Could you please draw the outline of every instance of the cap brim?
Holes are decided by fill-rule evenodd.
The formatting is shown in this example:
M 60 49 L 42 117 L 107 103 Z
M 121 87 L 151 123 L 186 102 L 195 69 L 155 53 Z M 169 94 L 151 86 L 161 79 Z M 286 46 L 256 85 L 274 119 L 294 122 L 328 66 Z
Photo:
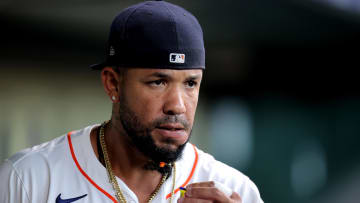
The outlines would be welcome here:
M 106 62 L 102 62 L 104 63 L 99 63 L 90 65 L 90 68 L 94 70 L 101 70 L 108 65 L 107 64 Z

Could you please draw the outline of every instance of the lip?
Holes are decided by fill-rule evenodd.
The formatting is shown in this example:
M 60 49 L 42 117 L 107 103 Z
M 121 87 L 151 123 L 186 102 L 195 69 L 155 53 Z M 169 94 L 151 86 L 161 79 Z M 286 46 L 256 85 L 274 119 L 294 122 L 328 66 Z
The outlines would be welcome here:
M 165 128 L 164 126 L 158 127 L 154 130 L 162 136 L 168 138 L 178 139 L 182 139 L 186 137 L 187 135 L 187 134 L 184 128 L 181 126 L 174 127 L 172 124 L 170 128 L 167 124 Z
M 166 123 L 168 124 L 163 124 L 158 126 L 157 128 L 160 129 L 168 130 L 172 131 L 176 130 L 174 131 L 180 130 L 184 130 L 184 126 L 178 123 Z

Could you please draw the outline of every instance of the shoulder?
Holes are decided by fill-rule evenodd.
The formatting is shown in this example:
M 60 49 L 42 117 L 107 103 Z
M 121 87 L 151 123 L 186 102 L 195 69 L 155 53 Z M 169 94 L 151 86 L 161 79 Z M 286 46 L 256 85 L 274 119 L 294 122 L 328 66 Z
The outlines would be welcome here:
M 51 141 L 29 148 L 23 150 L 19 152 L 18 152 L 6 160 L 10 163 L 16 168 L 20 168 L 24 167 L 32 165 L 31 166 L 33 167 L 47 160 L 56 154 L 56 150 L 57 151 L 65 146 L 64 143 L 65 145 L 66 136 L 64 135 L 62 136 L 57 138 Z M 50 157 L 48 156 L 51 155 Z
M 64 178 L 65 174 L 73 179 L 75 173 L 73 160 L 71 154 L 70 146 L 71 140 L 81 148 L 85 144 L 80 144 L 86 139 L 86 135 L 91 128 L 90 125 L 89 127 L 63 135 L 48 142 L 23 150 L 15 154 L 3 162 L 0 166 L 0 180 L 5 180 L 0 182 L 0 202 L 27 202 L 29 201 L 18 201 L 17 197 L 25 198 L 32 202 L 44 202 L 50 193 L 50 188 L 61 187 L 61 182 Z M 35 192 L 37 188 L 49 188 L 41 193 Z M 54 181 L 59 185 L 53 185 Z M 71 135 L 71 139 L 67 138 Z
M 224 163 L 217 160 L 211 155 L 197 148 L 196 148 L 198 155 L 198 165 L 196 171 L 194 175 L 194 182 L 207 181 L 214 181 L 219 182 L 225 185 L 234 191 L 240 194 L 244 202 L 258 203 L 262 202 L 259 192 L 258 188 L 250 178 L 238 170 Z
M 21 178 L 21 176 L 40 174 L 35 172 L 41 172 L 42 176 L 46 177 L 46 173 L 50 173 L 50 170 L 55 171 L 56 168 L 61 168 L 61 165 L 67 161 L 71 158 L 69 146 L 69 140 L 71 140 L 66 138 L 71 135 L 73 142 L 78 142 L 83 136 L 91 127 L 90 126 L 83 129 L 65 134 L 50 141 L 23 150 L 15 154 L 6 160 L 4 164 L 11 165 L 14 171 L 15 169 Z
M 65 158 L 70 156 L 65 156 L 70 153 L 69 144 L 71 141 L 76 142 L 82 142 L 84 135 L 88 134 L 93 126 L 89 126 L 87 127 L 76 131 L 72 131 L 68 133 L 54 139 L 48 142 L 43 143 L 23 150 L 15 154 L 6 160 L 9 162 L 16 168 L 28 168 L 26 167 L 37 168 L 43 166 L 43 164 L 48 164 L 64 161 L 64 157 Z M 66 138 L 71 135 L 71 139 Z
M 31 190 L 36 183 L 38 187 L 46 187 L 49 183 L 49 178 L 51 177 L 52 169 L 54 165 L 61 165 L 61 161 L 65 159 L 62 156 L 60 151 L 64 151 L 65 145 L 66 136 L 64 135 L 53 140 L 18 152 L 6 160 L 0 167 L 0 178 L 8 177 L 9 181 L 8 183 L 2 183 L 1 185 L 5 187 L 12 188 L 14 187 L 20 189 L 21 188 L 26 191 L 27 190 Z M 12 182 L 16 182 L 15 186 Z
M 43 188 L 48 184 L 50 175 L 49 158 L 49 154 L 61 146 L 65 136 L 61 136 L 61 137 L 49 142 L 20 151 L 4 161 L 0 166 L 0 179 L 2 180 L 0 183 L 0 202 L 32 202 L 35 194 L 31 194 L 32 189 L 37 188 Z

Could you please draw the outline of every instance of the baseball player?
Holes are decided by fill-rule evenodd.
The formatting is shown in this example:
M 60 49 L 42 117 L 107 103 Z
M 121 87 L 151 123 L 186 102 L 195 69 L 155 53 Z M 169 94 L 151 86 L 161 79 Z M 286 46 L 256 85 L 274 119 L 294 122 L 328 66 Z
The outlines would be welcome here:
M 92 66 L 93 69 L 100 70 L 102 83 L 105 91 L 112 102 L 112 114 L 110 120 L 68 133 L 49 142 L 19 152 L 3 162 L 0 168 L 0 203 L 71 203 L 92 202 L 96 203 L 137 202 L 212 202 L 263 203 L 257 188 L 248 177 L 235 169 L 220 162 L 188 142 L 191 134 L 205 63 L 205 55 L 202 30 L 197 20 L 192 14 L 180 7 L 164 1 L 145 1 L 125 9 L 115 18 L 111 26 L 106 61 Z

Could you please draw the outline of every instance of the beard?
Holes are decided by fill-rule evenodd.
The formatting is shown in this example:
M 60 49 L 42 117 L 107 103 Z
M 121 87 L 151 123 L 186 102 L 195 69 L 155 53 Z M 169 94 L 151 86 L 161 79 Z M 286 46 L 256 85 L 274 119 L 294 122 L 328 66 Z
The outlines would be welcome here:
M 124 95 L 121 96 L 119 111 L 119 119 L 121 123 L 126 134 L 130 139 L 131 144 L 146 157 L 149 158 L 148 162 L 143 167 L 148 170 L 155 170 L 159 171 L 163 175 L 167 174 L 167 177 L 169 177 L 171 172 L 171 164 L 180 158 L 185 147 L 191 136 L 192 131 L 189 122 L 177 115 L 166 115 L 160 118 L 158 118 L 148 124 L 142 123 L 136 113 L 132 111 L 129 107 Z M 160 147 L 156 145 L 151 133 L 154 129 L 158 127 L 162 124 L 167 124 L 169 123 L 180 123 L 184 126 L 184 130 L 188 132 L 190 131 L 189 136 L 185 143 L 180 145 L 175 149 L 164 147 Z M 173 139 L 169 138 L 161 141 L 167 144 L 174 144 L 175 142 Z M 160 167 L 160 162 L 165 162 L 166 165 Z

